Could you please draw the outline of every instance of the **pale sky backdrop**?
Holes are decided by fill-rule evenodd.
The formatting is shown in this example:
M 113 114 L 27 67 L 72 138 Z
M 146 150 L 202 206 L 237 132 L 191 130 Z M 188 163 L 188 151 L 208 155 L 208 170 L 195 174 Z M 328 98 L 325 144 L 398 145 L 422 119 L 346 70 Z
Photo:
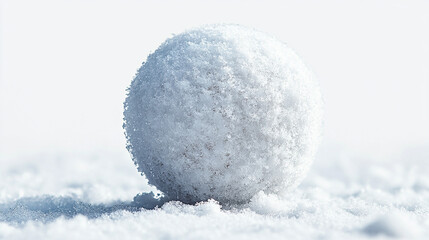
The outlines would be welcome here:
M 236 23 L 256 28 L 273 35 L 285 42 L 297 52 L 318 77 L 325 100 L 325 121 L 323 150 L 338 151 L 349 150 L 365 156 L 382 157 L 393 156 L 410 149 L 429 149 L 429 1 L 402 0 L 316 1 L 106 1 L 79 0 L 69 1 L 45 1 L 1 0 L 0 31 L 0 161 L 16 160 L 25 155 L 72 152 L 76 153 L 125 152 L 125 139 L 122 128 L 122 112 L 125 90 L 143 61 L 167 38 L 190 28 L 209 23 Z

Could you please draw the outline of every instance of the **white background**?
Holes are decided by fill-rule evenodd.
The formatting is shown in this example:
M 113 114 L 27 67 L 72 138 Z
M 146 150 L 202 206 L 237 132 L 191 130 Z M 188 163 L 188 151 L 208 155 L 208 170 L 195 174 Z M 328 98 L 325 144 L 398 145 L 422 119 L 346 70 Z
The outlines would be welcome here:
M 125 90 L 142 62 L 167 38 L 174 34 L 202 24 L 223 22 L 247 25 L 272 34 L 292 47 L 315 73 L 320 81 L 325 101 L 325 136 L 321 151 L 336 151 L 345 150 L 374 159 L 388 159 L 412 151 L 423 151 L 429 144 L 429 1 L 332 1 L 163 1 L 1 1 L 0 68 L 0 160 L 5 161 L 17 160 L 26 155 L 50 153 L 59 154 L 67 152 L 81 153 L 113 151 L 126 154 L 122 125 L 122 104 L 125 98 Z

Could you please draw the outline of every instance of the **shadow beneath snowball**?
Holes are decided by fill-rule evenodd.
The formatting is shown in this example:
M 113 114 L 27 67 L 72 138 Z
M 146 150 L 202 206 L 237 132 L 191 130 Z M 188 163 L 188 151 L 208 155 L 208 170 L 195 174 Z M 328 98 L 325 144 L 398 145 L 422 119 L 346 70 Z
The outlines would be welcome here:
M 71 218 L 77 215 L 82 215 L 88 218 L 98 218 L 105 214 L 114 213 L 112 212 L 123 210 L 131 212 L 136 212 L 145 209 L 154 209 L 161 206 L 167 201 L 164 197 L 156 196 L 151 192 L 149 193 L 142 193 L 135 196 L 132 202 L 116 202 L 109 204 L 92 204 L 80 201 L 70 197 L 40 196 L 41 197 L 25 197 L 12 202 L 0 204 L 0 222 L 6 222 L 19 225 L 31 221 L 50 222 L 60 217 Z

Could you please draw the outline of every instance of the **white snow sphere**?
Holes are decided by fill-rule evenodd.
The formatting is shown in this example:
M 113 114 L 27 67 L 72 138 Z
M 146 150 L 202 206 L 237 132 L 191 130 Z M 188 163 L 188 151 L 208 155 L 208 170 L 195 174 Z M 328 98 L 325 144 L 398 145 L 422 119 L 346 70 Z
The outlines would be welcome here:
M 311 73 L 296 54 L 283 43 L 264 33 L 237 25 L 208 25 L 179 34 L 165 41 L 154 53 L 150 54 L 137 73 L 129 88 L 124 107 L 124 126 L 130 152 L 139 171 L 146 176 L 150 184 L 155 186 L 165 194 L 167 198 L 188 203 L 193 203 L 213 198 L 222 203 L 234 204 L 248 202 L 257 192 L 274 193 L 290 189 L 300 183 L 311 164 L 319 139 L 321 120 L 321 96 L 318 86 Z

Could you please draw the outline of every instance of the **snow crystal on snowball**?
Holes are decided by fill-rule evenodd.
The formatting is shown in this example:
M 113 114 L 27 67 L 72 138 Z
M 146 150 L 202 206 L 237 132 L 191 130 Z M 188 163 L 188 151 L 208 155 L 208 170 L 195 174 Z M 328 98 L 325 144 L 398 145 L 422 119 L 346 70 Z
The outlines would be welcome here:
M 150 183 L 163 192 L 169 199 L 192 203 L 212 198 L 222 203 L 247 203 L 257 192 L 274 193 L 290 189 L 298 184 L 303 178 L 310 165 L 318 143 L 321 120 L 321 93 L 310 72 L 296 54 L 283 43 L 270 36 L 255 30 L 236 25 L 208 25 L 177 35 L 165 41 L 154 53 L 150 54 L 137 73 L 128 90 L 128 95 L 124 105 L 124 126 L 128 143 L 128 148 L 139 171 L 146 176 Z

